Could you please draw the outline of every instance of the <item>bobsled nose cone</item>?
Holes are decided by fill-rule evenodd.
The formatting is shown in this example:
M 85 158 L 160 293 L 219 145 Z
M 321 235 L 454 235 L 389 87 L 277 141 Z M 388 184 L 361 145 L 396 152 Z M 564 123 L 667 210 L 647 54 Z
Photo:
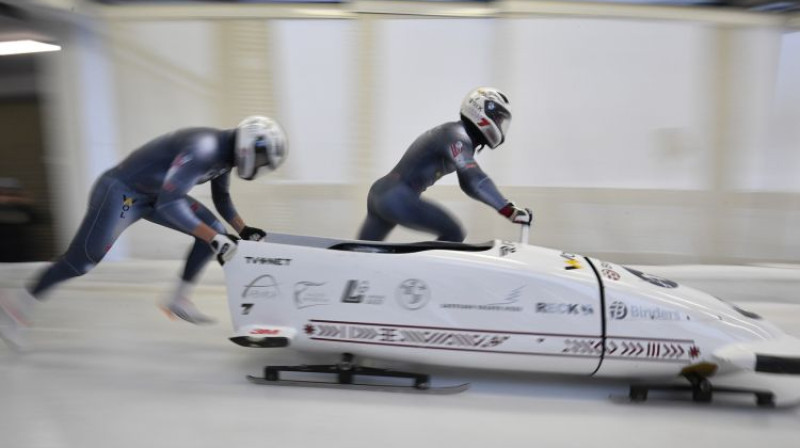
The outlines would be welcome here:
M 719 367 L 719 373 L 739 370 L 754 371 L 756 364 L 756 354 L 751 348 L 744 344 L 737 344 L 724 347 L 716 351 L 712 355 L 713 360 Z
M 728 371 L 734 369 L 760 372 L 796 375 L 800 375 L 800 339 L 789 336 L 780 338 L 749 343 L 736 344 L 723 347 L 712 354 L 713 361 L 719 364 L 721 370 Z

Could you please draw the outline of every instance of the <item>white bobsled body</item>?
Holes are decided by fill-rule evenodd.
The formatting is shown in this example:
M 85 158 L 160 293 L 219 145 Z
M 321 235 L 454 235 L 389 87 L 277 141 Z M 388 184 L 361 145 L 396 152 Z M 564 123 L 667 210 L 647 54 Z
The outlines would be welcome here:
M 253 346 L 288 346 L 294 350 L 353 354 L 363 357 L 445 366 L 636 378 L 675 377 L 688 367 L 708 363 L 717 367 L 720 373 L 763 369 L 794 373 L 800 359 L 800 342 L 757 317 L 699 291 L 616 264 L 555 250 L 512 242 L 498 241 L 477 245 L 438 243 L 394 244 L 271 235 L 266 244 L 241 241 L 235 258 L 224 265 L 235 339 L 251 341 Z

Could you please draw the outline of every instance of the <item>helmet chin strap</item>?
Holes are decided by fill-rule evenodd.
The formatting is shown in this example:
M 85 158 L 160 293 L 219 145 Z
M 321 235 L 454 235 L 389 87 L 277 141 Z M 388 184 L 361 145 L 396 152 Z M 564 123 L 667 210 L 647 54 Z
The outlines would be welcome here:
M 236 168 L 236 129 L 229 129 L 225 138 L 226 140 L 226 145 L 230 148 L 228 160 L 232 168 Z
M 468 135 L 472 141 L 475 147 L 478 152 L 483 149 L 483 147 L 487 145 L 487 143 L 483 135 L 472 122 L 468 120 L 462 115 L 461 117 L 461 121 L 463 124 Z

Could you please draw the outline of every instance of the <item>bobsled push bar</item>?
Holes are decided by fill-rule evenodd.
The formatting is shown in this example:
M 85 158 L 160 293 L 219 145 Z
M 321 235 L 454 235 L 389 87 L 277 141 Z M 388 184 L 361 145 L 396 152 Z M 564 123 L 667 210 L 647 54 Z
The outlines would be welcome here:
M 264 377 L 246 376 L 249 381 L 256 384 L 269 385 L 295 386 L 393 392 L 436 394 L 442 395 L 462 392 L 470 388 L 468 383 L 450 386 L 431 387 L 429 375 L 423 374 L 359 366 L 353 362 L 354 358 L 353 354 L 345 353 L 339 363 L 330 365 L 267 366 L 264 369 Z M 327 374 L 336 376 L 336 382 L 280 379 L 281 372 L 286 372 L 310 374 Z M 413 379 L 413 385 L 382 384 L 353 383 L 356 376 L 363 377 L 403 379 Z

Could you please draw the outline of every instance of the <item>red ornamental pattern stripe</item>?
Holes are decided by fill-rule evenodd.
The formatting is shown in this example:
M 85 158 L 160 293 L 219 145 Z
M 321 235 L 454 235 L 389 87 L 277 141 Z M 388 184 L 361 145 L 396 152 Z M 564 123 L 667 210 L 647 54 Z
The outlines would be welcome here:
M 468 351 L 545 356 L 566 356 L 598 358 L 604 356 L 608 359 L 646 361 L 675 362 L 685 363 L 697 356 L 693 341 L 679 342 L 663 339 L 607 339 L 604 344 L 601 338 L 564 337 L 560 336 L 537 337 L 539 344 L 547 340 L 548 345 L 536 345 L 528 333 L 523 335 L 512 333 L 443 329 L 414 326 L 374 326 L 370 324 L 355 325 L 351 324 L 311 323 L 305 327 L 309 339 L 317 341 L 351 343 L 429 349 L 462 350 Z M 520 349 L 504 349 L 500 347 L 512 339 Z M 332 322 L 313 320 L 309 322 Z M 561 349 L 557 348 L 559 344 L 563 344 Z
M 511 335 L 545 336 L 556 337 L 579 338 L 599 338 L 600 334 L 577 334 L 555 333 L 531 332 L 512 331 L 483 329 L 473 329 L 450 327 L 425 326 L 387 323 L 365 322 L 324 320 L 320 319 L 310 319 L 309 323 L 320 323 L 383 327 L 402 328 L 409 328 L 427 330 L 434 330 L 457 331 L 481 333 L 491 333 Z M 662 338 L 657 337 L 613 336 L 609 335 L 605 338 L 608 340 L 637 340 L 694 344 L 694 340 L 688 339 Z

